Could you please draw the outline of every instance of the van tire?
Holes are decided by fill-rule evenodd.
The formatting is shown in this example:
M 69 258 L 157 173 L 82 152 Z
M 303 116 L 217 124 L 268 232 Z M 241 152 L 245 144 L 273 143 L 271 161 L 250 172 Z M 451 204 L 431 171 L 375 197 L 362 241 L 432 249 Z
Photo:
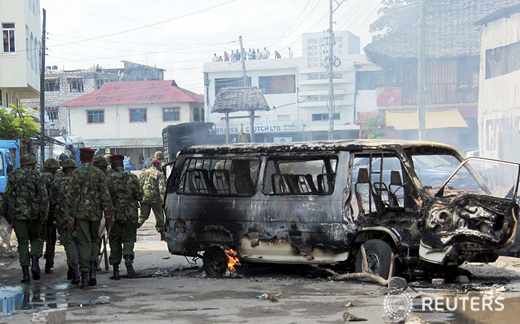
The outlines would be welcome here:
M 208 277 L 217 278 L 222 277 L 225 273 L 228 268 L 228 256 L 223 248 L 219 246 L 213 245 L 206 249 L 203 256 L 203 269 L 206 273 Z
M 368 272 L 372 273 L 377 274 L 383 278 L 388 280 L 389 274 L 391 261 L 392 250 L 390 246 L 385 242 L 381 240 L 377 239 L 372 239 L 363 243 L 365 250 L 367 258 L 368 268 L 369 266 Z M 356 256 L 355 268 L 356 272 L 363 272 L 364 268 L 363 263 L 363 259 L 361 249 L 359 249 Z

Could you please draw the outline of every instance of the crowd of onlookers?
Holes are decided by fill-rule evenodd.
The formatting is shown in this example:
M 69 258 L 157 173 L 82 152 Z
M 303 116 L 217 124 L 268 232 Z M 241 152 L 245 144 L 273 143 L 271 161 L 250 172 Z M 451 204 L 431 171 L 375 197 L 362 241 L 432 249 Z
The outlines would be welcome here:
M 212 60 L 213 62 L 234 61 L 239 61 L 242 59 L 242 55 L 244 55 L 243 60 L 251 60 L 268 59 L 271 55 L 270 51 L 265 47 L 262 52 L 259 48 L 255 49 L 257 50 L 249 48 L 247 52 L 244 50 L 243 54 L 238 50 L 231 50 L 231 54 L 224 50 L 224 54 L 222 56 L 218 56 L 215 52 Z M 274 58 L 277 59 L 281 58 L 281 54 L 275 50 L 274 54 Z M 288 57 L 290 58 L 294 55 L 290 47 L 288 49 Z

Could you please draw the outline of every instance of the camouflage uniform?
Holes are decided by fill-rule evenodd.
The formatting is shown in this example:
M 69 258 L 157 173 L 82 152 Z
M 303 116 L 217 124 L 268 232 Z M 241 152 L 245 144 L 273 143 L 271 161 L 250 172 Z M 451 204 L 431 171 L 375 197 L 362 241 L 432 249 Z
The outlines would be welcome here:
M 36 160 L 34 156 L 28 155 L 24 155 L 21 160 L 22 167 L 14 171 L 9 175 L 4 198 L 1 204 L 1 210 L 4 215 L 10 215 L 18 243 L 19 260 L 23 273 L 22 283 L 30 283 L 29 272 L 30 259 L 33 263 L 31 271 L 35 280 L 40 279 L 40 272 L 38 260 L 42 255 L 43 244 L 42 229 L 48 214 L 48 195 L 43 178 L 39 170 L 35 169 Z M 29 242 L 31 247 L 29 252 Z
M 134 244 L 136 240 L 139 202 L 143 197 L 143 191 L 136 175 L 125 171 L 121 165 L 113 168 L 108 180 L 108 187 L 115 210 L 115 221 L 111 228 L 109 240 L 110 244 L 110 255 L 109 262 L 114 268 L 114 275 L 111 279 L 120 279 L 118 269 L 123 256 L 128 270 L 129 277 L 132 277 L 136 274 L 127 267 L 131 265 L 134 258 Z
M 100 249 L 100 240 L 99 229 L 103 210 L 105 213 L 105 217 L 107 221 L 113 218 L 113 209 L 112 204 L 106 183 L 106 176 L 97 168 L 87 161 L 74 171 L 71 181 L 71 196 L 74 201 L 72 208 L 76 219 L 74 228 L 77 236 L 77 243 L 79 258 L 79 266 L 82 278 L 82 283 L 81 288 L 88 288 L 83 285 L 85 273 L 90 272 L 89 282 L 88 285 L 96 285 L 95 272 L 97 268 L 98 257 Z
M 140 174 L 139 180 L 144 192 L 144 197 L 141 203 L 141 214 L 138 222 L 140 228 L 148 218 L 152 208 L 156 219 L 156 230 L 160 233 L 164 233 L 165 227 L 163 208 L 163 201 L 166 189 L 165 179 L 165 175 L 155 167 L 151 167 Z
M 64 247 L 66 255 L 66 261 L 68 266 L 67 279 L 72 279 L 72 283 L 76 284 L 79 283 L 77 252 L 73 250 L 71 232 L 73 231 L 75 219 L 72 210 L 72 201 L 70 195 L 72 188 L 71 189 L 72 170 L 77 168 L 77 163 L 75 160 L 69 159 L 63 162 L 63 170 L 67 172 L 55 181 L 52 187 L 51 197 L 55 207 L 55 215 L 57 230 L 60 237 L 60 242 Z
M 49 209 L 48 218 L 44 229 L 45 249 L 44 257 L 46 261 L 45 268 L 45 273 L 53 273 L 55 250 L 55 246 L 57 238 L 56 232 L 55 213 L 55 200 L 52 196 L 52 187 L 53 185 L 59 177 L 63 176 L 63 173 L 58 173 L 57 171 L 60 167 L 59 162 L 53 158 L 48 158 L 44 164 L 44 169 L 42 173 L 45 183 L 46 189 L 49 195 Z

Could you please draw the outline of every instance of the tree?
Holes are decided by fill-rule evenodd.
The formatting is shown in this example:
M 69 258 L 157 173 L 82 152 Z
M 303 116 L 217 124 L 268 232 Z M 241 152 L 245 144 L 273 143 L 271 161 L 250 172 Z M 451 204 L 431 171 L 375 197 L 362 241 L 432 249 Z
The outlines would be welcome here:
M 395 21 L 385 12 L 391 9 L 408 5 L 419 2 L 416 0 L 382 0 L 381 6 L 379 10 L 379 16 L 377 20 L 370 25 L 370 31 L 373 37 L 377 39 L 381 37 L 385 34 L 392 30 Z
M 32 137 L 36 136 L 38 131 L 40 130 L 40 125 L 35 121 L 33 116 L 38 112 L 23 105 L 19 106 L 11 104 L 10 108 L 0 107 L 0 139 L 5 139 L 9 140 L 20 139 L 22 142 L 27 141 Z
M 385 138 L 385 119 L 384 115 L 380 114 L 380 115 L 375 116 L 366 120 L 361 127 L 362 133 L 362 138 L 369 139 Z

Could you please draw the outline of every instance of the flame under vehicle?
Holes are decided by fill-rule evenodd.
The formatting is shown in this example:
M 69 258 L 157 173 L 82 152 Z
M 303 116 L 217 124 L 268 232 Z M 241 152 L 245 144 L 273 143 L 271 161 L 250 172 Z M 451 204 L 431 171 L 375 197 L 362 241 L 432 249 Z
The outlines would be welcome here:
M 282 144 L 246 144 L 193 146 L 182 149 L 168 179 L 165 203 L 167 229 L 166 238 L 169 250 L 172 254 L 197 257 L 204 251 L 203 267 L 209 276 L 221 276 L 227 268 L 226 249 L 235 249 L 240 262 L 331 265 L 342 264 L 353 266 L 357 272 L 368 271 L 387 279 L 391 268 L 401 271 L 411 271 L 431 266 L 455 267 L 466 261 L 494 262 L 499 254 L 515 255 L 519 249 L 515 242 L 519 209 L 516 201 L 520 164 L 482 158 L 465 159 L 451 146 L 429 142 L 382 140 L 348 140 Z M 366 253 L 367 270 L 360 249 L 362 244 Z M 394 253 L 397 267 L 390 267 Z

